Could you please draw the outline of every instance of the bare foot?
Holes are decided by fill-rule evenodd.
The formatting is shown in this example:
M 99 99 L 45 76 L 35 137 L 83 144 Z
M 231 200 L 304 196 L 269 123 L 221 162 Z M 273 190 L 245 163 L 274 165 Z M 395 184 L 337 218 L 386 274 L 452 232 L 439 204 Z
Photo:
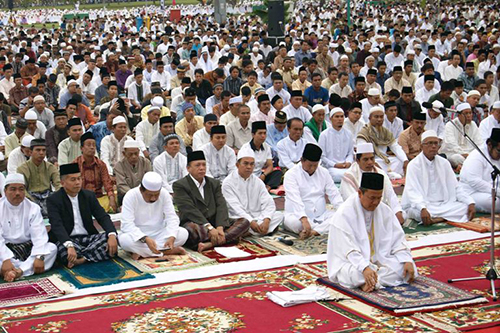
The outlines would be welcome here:
M 133 260 L 137 260 L 141 259 L 141 256 L 135 253 L 133 253 L 132 252 L 131 257 Z
M 320 234 L 316 231 L 313 230 L 311 233 L 311 236 L 319 236 Z
M 431 218 L 431 223 L 434 224 L 441 223 L 447 221 L 443 218 L 438 218 L 440 217 L 432 219 Z
M 186 253 L 186 251 L 181 247 L 175 247 L 169 250 L 164 250 L 162 251 L 165 256 L 168 255 L 182 255 Z
M 12 282 L 17 279 L 18 279 L 22 276 L 23 272 L 23 271 L 19 269 L 15 269 L 5 273 L 3 277 L 6 282 Z
M 208 250 L 214 247 L 214 246 L 211 242 L 203 243 L 200 242 L 198 246 L 198 252 L 200 252 L 200 253 L 204 251 Z
M 360 287 L 362 291 L 367 292 L 371 292 L 375 289 L 373 287 L 367 286 L 369 285 L 365 283 L 365 284 Z
M 308 234 L 304 231 L 306 230 L 302 230 L 299 234 L 299 239 L 304 240 L 310 237 L 311 235 L 312 234 Z
M 76 259 L 74 263 L 74 266 L 77 266 L 85 263 L 86 261 L 86 259 L 82 257 L 83 258 Z

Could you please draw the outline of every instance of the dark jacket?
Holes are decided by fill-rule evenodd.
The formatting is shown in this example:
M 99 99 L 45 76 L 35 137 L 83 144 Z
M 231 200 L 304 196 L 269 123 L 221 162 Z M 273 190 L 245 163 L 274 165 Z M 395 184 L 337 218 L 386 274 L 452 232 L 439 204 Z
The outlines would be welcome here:
M 64 189 L 64 187 L 53 193 L 47 200 L 47 206 L 49 221 L 51 225 L 50 236 L 51 241 L 58 241 L 62 243 L 71 240 L 70 235 L 74 228 L 74 218 L 72 205 L 70 200 Z M 94 193 L 90 191 L 82 189 L 78 194 L 79 208 L 84 227 L 87 231 L 89 235 L 99 233 L 94 225 L 93 216 L 108 235 L 112 232 L 117 232 L 109 216 L 100 205 Z
M 222 194 L 221 185 L 219 181 L 209 177 L 205 177 L 204 196 L 204 200 L 190 175 L 189 175 L 173 183 L 174 198 L 174 202 L 179 211 L 180 219 L 181 224 L 192 222 L 202 225 L 208 222 L 215 227 L 221 226 L 226 228 L 230 225 L 229 221 L 227 204 Z

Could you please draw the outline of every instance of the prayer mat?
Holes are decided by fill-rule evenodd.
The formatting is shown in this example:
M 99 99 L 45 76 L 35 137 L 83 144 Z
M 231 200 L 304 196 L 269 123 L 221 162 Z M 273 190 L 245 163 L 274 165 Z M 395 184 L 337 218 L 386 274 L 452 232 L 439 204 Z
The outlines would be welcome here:
M 289 255 L 287 254 L 304 256 L 322 254 L 327 252 L 328 235 L 321 235 L 308 238 L 309 239 L 302 240 L 292 233 L 280 230 L 272 236 L 256 237 L 246 238 L 250 241 L 261 245 L 272 250 L 277 251 L 284 255 Z M 293 245 L 286 245 L 277 239 L 281 237 L 293 241 Z
M 235 246 L 241 250 L 251 254 L 250 256 L 238 258 L 228 258 L 220 254 L 213 249 L 206 251 L 202 252 L 203 255 L 211 259 L 215 259 L 218 263 L 223 263 L 249 260 L 259 258 L 263 258 L 267 257 L 276 256 L 278 252 L 266 248 L 258 244 L 250 242 L 246 240 L 241 240 L 238 244 L 234 245 L 227 245 L 224 247 Z
M 396 194 L 397 195 L 399 196 L 403 194 L 405 182 L 405 178 L 401 178 L 403 179 L 397 179 L 391 180 L 392 185 L 394 190 Z
M 150 274 L 144 273 L 124 260 L 118 257 L 106 261 L 87 263 L 75 267 L 70 269 L 65 266 L 56 272 L 61 274 L 63 278 L 71 283 L 78 289 L 101 286 L 125 282 L 154 278 L 154 276 Z
M 448 222 L 449 225 L 456 227 L 474 231 L 481 233 L 489 233 L 491 230 L 491 216 L 487 215 L 485 216 L 477 217 L 472 220 L 473 221 L 461 223 L 452 222 Z M 496 214 L 495 219 L 495 231 L 500 231 L 500 216 Z
M 401 285 L 396 287 L 387 287 L 371 292 L 364 292 L 359 288 L 353 289 L 344 287 L 337 283 L 332 282 L 327 277 L 317 280 L 321 283 L 331 287 L 336 290 L 374 306 L 396 316 L 409 315 L 418 312 L 428 312 L 460 307 L 462 306 L 488 302 L 486 298 L 479 296 L 427 277 L 423 276 L 419 276 L 410 284 Z
M 143 272 L 148 273 L 156 273 L 168 271 L 186 270 L 207 265 L 217 264 L 216 259 L 211 259 L 197 252 L 187 249 L 186 250 L 186 255 L 174 255 L 168 256 L 168 261 L 162 262 L 155 262 L 156 258 L 148 258 L 137 260 L 132 259 L 128 254 L 123 251 L 120 251 L 120 258 L 126 261 L 133 266 Z
M 58 278 L 53 276 L 54 277 L 48 277 L 30 280 L 18 281 L 10 283 L 5 283 L 0 286 L 0 307 L 8 306 L 15 304 L 31 302 L 46 299 L 58 297 L 71 292 L 71 288 L 69 285 Z

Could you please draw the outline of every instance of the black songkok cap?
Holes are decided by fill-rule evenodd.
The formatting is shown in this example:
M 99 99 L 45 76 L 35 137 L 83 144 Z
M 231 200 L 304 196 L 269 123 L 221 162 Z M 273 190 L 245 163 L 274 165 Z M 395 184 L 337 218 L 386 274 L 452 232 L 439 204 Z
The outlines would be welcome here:
M 362 174 L 361 185 L 360 187 L 365 189 L 376 190 L 383 190 L 384 186 L 384 177 L 382 174 L 369 172 L 366 172 Z
M 272 98 L 271 103 L 273 105 L 274 107 L 274 105 L 278 100 L 282 99 L 281 96 L 277 95 L 276 95 Z
M 333 105 L 335 107 L 340 107 L 342 100 L 342 99 L 339 94 L 333 93 L 332 93 L 329 98 L 329 104 Z
M 171 116 L 165 116 L 160 118 L 160 126 L 165 123 L 174 123 L 174 122 Z
M 30 149 L 34 149 L 32 148 L 39 146 L 44 146 L 44 147 L 46 146 L 46 142 L 45 139 L 33 139 L 32 141 L 31 139 Z
M 218 134 L 226 134 L 226 130 L 224 125 L 216 125 L 211 128 L 211 135 Z
M 413 119 L 415 120 L 426 121 L 426 114 L 421 112 L 418 112 L 418 111 L 413 114 Z
M 258 100 L 257 98 L 259 104 L 266 101 L 270 101 L 269 96 L 266 94 L 265 94 L 258 96 Z
M 402 93 L 413 93 L 413 90 L 411 86 L 404 86 L 402 89 Z
M 435 80 L 435 76 L 431 74 L 428 74 L 424 76 L 424 82 L 427 81 L 433 81 Z
M 87 132 L 83 134 L 80 139 L 80 143 L 83 148 L 84 142 L 87 140 L 91 140 L 89 139 L 95 140 L 94 136 L 93 136 L 92 132 Z
M 302 156 L 303 159 L 306 160 L 313 162 L 318 162 L 320 159 L 322 154 L 322 150 L 318 145 L 310 143 L 307 143 L 305 147 Z
M 497 142 L 497 143 L 500 142 L 500 128 L 493 128 L 489 139 L 492 141 Z
M 377 70 L 372 68 L 371 70 L 370 68 L 367 72 L 367 75 L 377 75 Z
M 256 121 L 252 123 L 252 132 L 253 134 L 257 132 L 257 131 L 262 129 L 267 130 L 266 123 L 265 121 Z
M 303 95 L 301 90 L 292 90 L 291 95 L 291 97 L 302 97 Z
M 60 166 L 60 176 L 64 176 L 64 175 L 80 173 L 80 171 L 79 167 L 77 163 L 71 163 L 69 164 L 65 164 Z
M 402 72 L 403 70 L 401 66 L 394 66 L 393 71 L 394 72 Z
M 82 125 L 81 120 L 80 118 L 73 118 L 68 121 L 67 128 L 69 129 L 73 126 L 80 126 Z
M 203 151 L 199 150 L 195 151 L 190 152 L 192 153 L 188 153 L 187 162 L 188 164 L 193 161 L 202 160 L 206 160 L 205 156 Z

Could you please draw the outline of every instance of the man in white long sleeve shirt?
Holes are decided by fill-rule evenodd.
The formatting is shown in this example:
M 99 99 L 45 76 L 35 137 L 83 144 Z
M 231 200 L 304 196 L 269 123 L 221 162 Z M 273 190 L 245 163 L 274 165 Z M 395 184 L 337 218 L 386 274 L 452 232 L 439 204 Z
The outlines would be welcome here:
M 343 127 L 349 131 L 352 135 L 353 143 L 355 143 L 358 132 L 362 129 L 365 123 L 361 118 L 362 114 L 362 108 L 361 103 L 355 102 L 351 104 L 347 119 L 345 118 Z
M 403 174 L 408 163 L 408 159 L 405 153 L 391 132 L 383 126 L 384 116 L 383 108 L 375 107 L 370 110 L 369 121 L 358 134 L 356 142 L 359 143 L 369 142 L 373 144 L 376 157 L 375 162 L 392 178 L 400 178 Z M 394 155 L 388 155 L 388 149 L 389 148 Z
M 345 172 L 351 165 L 353 161 L 354 145 L 351 133 L 347 129 L 343 128 L 344 120 L 344 110 L 338 107 L 334 107 L 330 112 L 330 116 L 332 127 L 327 129 L 320 134 L 318 144 L 323 151 L 322 157 L 321 158 L 322 164 L 328 171 L 334 182 L 340 183 L 341 179 Z
M 398 110 L 397 105 L 394 101 L 390 101 L 384 104 L 385 113 L 384 124 L 383 126 L 389 130 L 393 135 L 396 140 L 398 139 L 400 135 L 403 131 L 403 120 L 397 116 Z
M 106 165 L 108 172 L 112 175 L 114 166 L 123 159 L 123 152 L 125 141 L 132 139 L 130 136 L 126 135 L 127 131 L 127 124 L 125 118 L 122 116 L 118 116 L 113 119 L 112 125 L 112 129 L 113 133 L 104 137 L 101 142 L 101 154 L 100 152 L 101 159 Z M 141 156 L 143 156 L 141 151 Z
M 140 113 L 141 109 L 141 106 L 145 99 L 145 96 L 151 93 L 151 88 L 149 84 L 145 81 L 143 79 L 142 69 L 139 68 L 134 71 L 134 81 L 128 87 L 127 92 L 127 96 L 130 101 L 132 105 L 133 110 L 132 112 L 136 113 Z
M 459 185 L 467 195 L 470 195 L 475 202 L 477 212 L 487 213 L 491 213 L 491 190 L 492 184 L 491 173 L 493 170 L 491 166 L 478 151 L 473 151 L 464 162 L 460 174 L 460 180 Z M 500 154 L 499 150 L 500 136 L 500 128 L 493 128 L 491 133 L 484 146 L 480 147 L 485 156 L 487 156 L 490 162 L 500 169 Z M 500 212 L 500 205 L 496 203 L 495 210 L 496 213 Z M 498 192 L 496 197 L 500 196 Z
M 206 159 L 207 169 L 207 175 L 222 182 L 228 175 L 236 169 L 236 156 L 234 150 L 226 145 L 227 134 L 226 133 L 225 126 L 221 125 L 216 125 L 211 128 L 210 138 L 210 142 L 203 145 L 200 150 L 203 151 Z
M 367 98 L 365 98 L 360 101 L 362 108 L 362 118 L 365 123 L 369 123 L 369 119 L 370 110 L 375 107 L 380 107 L 383 111 L 383 106 L 380 102 L 381 98 L 380 97 L 380 93 L 381 93 L 378 89 L 374 88 L 370 89 L 367 94 Z
M 412 282 L 417 275 L 416 267 L 413 261 L 410 249 L 406 241 L 404 232 L 394 215 L 393 210 L 383 202 L 384 176 L 378 173 L 363 173 L 360 188 L 357 195 L 351 195 L 339 208 L 334 216 L 330 221 L 330 229 L 328 242 L 327 259 L 328 277 L 333 282 L 338 283 L 347 288 L 360 288 L 367 293 L 383 287 L 396 286 Z
M 176 181 L 184 177 L 188 174 L 186 166 L 187 166 L 187 159 L 184 155 L 180 153 L 180 142 L 178 136 L 175 134 L 170 134 L 165 137 L 164 146 L 165 151 L 155 158 L 153 165 L 153 171 L 159 174 L 163 181 L 163 187 L 167 192 L 171 194 L 173 193 L 172 184 Z
M 155 106 L 151 106 L 147 111 L 147 119 L 140 122 L 136 127 L 136 139 L 140 146 L 140 149 L 143 153 L 145 157 L 149 157 L 149 147 L 153 139 L 158 135 L 159 131 L 159 120 L 161 112 L 160 107 Z
M 340 192 L 344 201 L 350 196 L 358 192 L 360 185 L 362 175 L 366 172 L 375 172 L 384 175 L 384 187 L 382 201 L 391 208 L 401 224 L 405 223 L 402 209 L 398 198 L 395 192 L 389 177 L 383 170 L 375 166 L 375 157 L 373 145 L 370 143 L 361 143 L 357 145 L 356 160 L 344 174 L 340 187 Z
M 293 90 L 291 94 L 290 100 L 290 104 L 284 107 L 282 111 L 286 113 L 288 119 L 296 118 L 300 118 L 304 123 L 308 122 L 312 117 L 312 115 L 309 110 L 302 106 L 303 102 L 302 90 Z M 271 96 L 268 97 L 272 98 Z
M 14 173 L 8 175 L 5 181 L 5 196 L 0 199 L 0 240 L 0 251 L 1 275 L 5 281 L 10 282 L 23 276 L 29 276 L 35 274 L 39 274 L 50 269 L 55 261 L 57 253 L 57 247 L 52 243 L 48 243 L 48 236 L 42 216 L 40 207 L 36 204 L 25 198 L 25 182 L 24 177 L 20 174 Z
M 472 219 L 475 213 L 475 209 L 474 200 L 462 189 L 458 186 L 458 182 L 449 162 L 445 159 L 437 155 L 439 147 L 440 140 L 434 131 L 427 131 L 422 134 L 422 152 L 409 163 L 407 172 L 405 185 L 401 203 L 403 208 L 406 212 L 408 217 L 428 225 L 445 221 L 458 222 L 466 222 Z
M 210 142 L 210 135 L 212 127 L 218 125 L 218 117 L 214 114 L 206 114 L 204 117 L 204 127 L 196 131 L 193 136 L 193 140 L 192 147 L 193 151 L 200 150 L 202 146 Z
M 141 185 L 127 192 L 123 200 L 121 227 L 121 232 L 119 236 L 120 245 L 126 251 L 131 252 L 133 259 L 153 257 L 162 257 L 173 254 L 182 254 L 186 252 L 180 247 L 188 240 L 188 234 L 187 230 L 179 226 L 180 221 L 175 211 L 171 197 L 167 191 L 162 187 L 162 177 L 158 174 L 154 172 L 147 172 L 142 179 Z
M 163 61 L 157 61 L 156 66 L 156 71 L 154 71 L 151 77 L 151 81 L 154 82 L 159 82 L 162 89 L 165 90 L 170 90 L 170 86 L 171 76 L 168 72 L 164 70 L 164 65 Z
M 279 167 L 284 168 L 291 169 L 295 165 L 300 162 L 301 157 L 305 147 L 308 142 L 303 136 L 304 128 L 304 124 L 301 119 L 297 118 L 290 118 L 287 122 L 287 129 L 289 133 L 288 137 L 287 137 L 277 143 L 277 148 L 279 163 Z
M 458 79 L 458 78 L 463 71 L 462 67 L 459 66 L 460 62 L 460 56 L 457 51 L 457 53 L 452 56 L 451 64 L 450 64 L 445 67 L 443 79 L 446 81 L 448 81 L 452 79 Z
M 255 153 L 250 149 L 243 149 L 238 152 L 238 159 L 236 165 L 237 169 L 230 174 L 222 183 L 222 192 L 228 205 L 229 217 L 235 219 L 244 218 L 250 221 L 250 233 L 254 235 L 265 235 L 274 231 L 283 220 L 283 214 L 276 211 L 276 207 L 274 201 L 268 192 L 265 185 L 253 172 L 255 161 Z
M 427 109 L 426 114 L 426 121 L 425 130 L 434 130 L 437 134 L 440 139 L 444 139 L 445 129 L 444 119 L 441 113 L 440 108 L 444 107 L 443 103 L 437 100 L 433 102 L 432 101 L 433 109 Z
M 16 148 L 11 152 L 7 161 L 7 168 L 8 174 L 16 173 L 18 167 L 25 162 L 28 161 L 31 155 L 31 141 L 35 138 L 31 135 L 27 135 L 22 138 L 20 146 Z
M 479 131 L 482 138 L 485 141 L 489 138 L 494 128 L 500 128 L 500 101 L 496 101 L 493 105 L 491 109 L 490 114 L 489 116 L 482 120 L 479 126 Z
M 463 103 L 457 106 L 457 111 L 460 112 L 457 118 L 454 119 L 447 123 L 445 127 L 445 135 L 443 144 L 439 152 L 445 154 L 447 158 L 450 162 L 453 168 L 459 171 L 459 169 L 468 155 L 474 148 L 464 136 L 464 127 L 467 134 L 479 147 L 485 142 L 481 137 L 479 130 L 475 122 L 472 121 L 473 116 L 470 104 L 466 103 Z
M 322 153 L 321 148 L 315 144 L 308 143 L 304 149 L 302 156 L 301 161 L 286 173 L 284 179 L 284 186 L 286 194 L 285 199 L 284 225 L 286 229 L 298 234 L 302 238 L 306 238 L 320 234 L 324 234 L 328 232 L 329 226 L 328 220 L 335 212 L 327 209 L 325 195 L 328 196 L 329 201 L 335 209 L 342 203 L 342 199 L 338 190 L 328 172 L 325 168 L 319 165 Z
M 416 91 L 415 100 L 421 104 L 428 101 L 431 96 L 438 93 L 439 91 L 438 89 L 434 87 L 435 78 L 434 75 L 425 75 L 424 78 L 424 86 Z

